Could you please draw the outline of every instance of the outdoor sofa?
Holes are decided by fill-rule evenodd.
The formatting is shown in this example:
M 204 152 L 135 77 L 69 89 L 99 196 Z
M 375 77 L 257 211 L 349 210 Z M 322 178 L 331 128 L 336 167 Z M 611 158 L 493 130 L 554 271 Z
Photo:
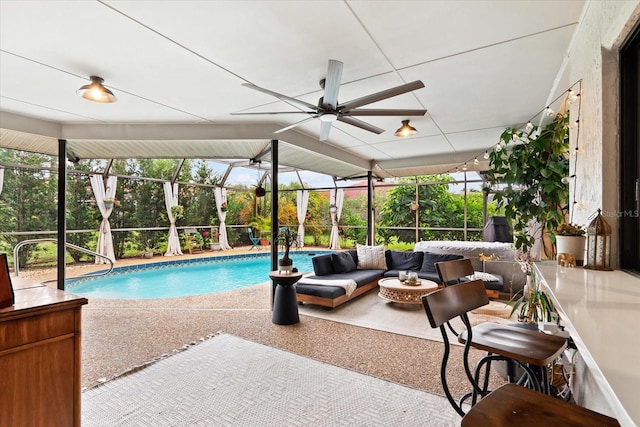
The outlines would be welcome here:
M 400 271 L 416 271 L 419 278 L 441 283 L 435 266 L 436 262 L 447 261 L 465 258 L 461 254 L 441 254 L 419 251 L 410 251 L 386 250 L 379 245 L 378 252 L 382 249 L 382 260 L 373 263 L 369 262 L 363 263 L 358 254 L 358 250 L 349 250 L 328 254 L 318 255 L 312 258 L 314 274 L 305 276 L 295 285 L 298 302 L 318 305 L 333 308 L 361 295 L 376 287 L 380 279 L 387 277 L 398 277 Z M 484 282 L 487 289 L 502 289 L 504 281 L 501 275 L 493 275 L 492 282 Z M 355 283 L 355 289 L 350 289 L 344 284 L 352 279 Z M 359 249 L 375 247 L 359 247 Z M 339 286 L 331 285 L 338 282 Z

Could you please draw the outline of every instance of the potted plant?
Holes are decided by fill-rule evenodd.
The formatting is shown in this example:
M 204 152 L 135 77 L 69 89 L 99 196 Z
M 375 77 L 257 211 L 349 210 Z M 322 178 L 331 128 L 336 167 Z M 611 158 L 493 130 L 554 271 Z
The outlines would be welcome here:
M 105 198 L 103 201 L 104 206 L 106 209 L 110 209 L 114 207 L 115 203 L 115 199 L 111 198 Z
M 516 294 L 509 302 L 513 304 L 511 312 L 511 316 L 518 310 L 518 320 L 527 323 L 549 322 L 553 321 L 553 315 L 555 308 L 553 303 L 545 292 L 541 290 L 537 277 L 531 270 L 531 265 L 528 265 L 529 271 L 527 284 L 524 290 Z
M 280 228 L 277 238 L 279 244 L 283 245 L 284 249 L 284 253 L 282 257 L 279 261 L 280 271 L 292 272 L 293 261 L 290 259 L 289 254 L 291 246 L 294 244 L 297 238 L 297 234 L 287 227 Z
M 529 132 L 508 128 L 501 134 L 500 142 L 489 155 L 489 169 L 486 174 L 487 185 L 483 191 L 494 193 L 497 204 L 505 209 L 505 216 L 512 219 L 515 246 L 524 252 L 528 251 L 536 241 L 542 241 L 546 258 L 553 258 L 553 246 L 550 235 L 556 227 L 565 221 L 569 204 L 569 186 L 566 182 L 566 178 L 569 174 L 569 150 L 568 115 L 558 114 L 552 121 L 540 129 L 534 125 Z
M 220 210 L 223 212 L 226 212 L 228 208 L 227 204 L 226 202 L 222 202 L 220 206 Z
M 212 228 L 211 235 L 211 241 L 210 246 L 211 250 L 216 251 L 221 250 L 221 246 L 219 242 L 220 235 L 219 231 L 215 230 L 215 232 Z
M 151 246 L 146 246 L 142 254 L 143 256 L 143 258 L 148 259 L 152 258 L 154 254 L 153 248 L 149 247 Z
M 254 191 L 256 197 L 264 197 L 266 194 L 266 189 L 260 184 L 258 184 Z
M 576 265 L 583 266 L 585 250 L 585 231 L 582 226 L 571 223 L 562 223 L 555 229 L 555 237 L 557 254 L 566 253 L 573 255 L 576 261 Z
M 263 236 L 270 234 L 271 219 L 268 217 L 257 215 L 251 219 L 248 225 L 253 229 L 253 233 L 255 237 L 260 237 L 260 246 L 269 246 L 269 239 Z

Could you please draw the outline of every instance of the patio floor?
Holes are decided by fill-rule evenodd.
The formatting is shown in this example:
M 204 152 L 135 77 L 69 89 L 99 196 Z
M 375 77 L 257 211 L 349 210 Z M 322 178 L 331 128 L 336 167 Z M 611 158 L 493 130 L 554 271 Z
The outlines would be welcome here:
M 226 333 L 381 378 L 433 393 L 442 394 L 439 373 L 442 351 L 442 343 L 301 315 L 300 323 L 287 326 L 276 325 L 271 322 L 270 299 L 270 281 L 261 284 L 222 293 L 176 298 L 148 300 L 119 300 L 91 299 L 83 309 L 82 360 L 82 386 L 86 388 L 114 378 L 130 370 L 183 350 L 213 334 Z M 454 391 L 462 392 L 466 382 L 461 369 L 461 348 L 453 348 L 451 386 Z M 247 253 L 250 246 L 223 252 L 206 251 L 202 253 L 175 257 L 181 259 Z M 167 257 L 157 256 L 150 260 L 141 258 L 118 260 L 117 266 L 141 263 L 167 261 Z M 21 273 L 21 277 L 43 280 L 55 277 L 55 270 Z M 68 267 L 66 276 L 71 277 L 96 268 L 90 265 Z M 472 350 L 474 362 L 482 353 Z M 304 248 L 310 250 L 327 248 Z

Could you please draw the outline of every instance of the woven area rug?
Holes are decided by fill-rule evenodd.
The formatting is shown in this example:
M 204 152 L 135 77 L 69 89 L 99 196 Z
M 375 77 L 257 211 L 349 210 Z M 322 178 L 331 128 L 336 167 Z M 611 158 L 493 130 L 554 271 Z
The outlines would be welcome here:
M 459 425 L 460 419 L 444 398 L 287 352 L 228 335 L 221 334 L 130 374 L 122 376 L 82 393 L 82 426 L 89 426 L 316 426 L 448 426 Z
M 423 305 L 415 305 L 392 303 L 379 298 L 377 291 L 373 290 L 366 294 L 333 309 L 307 304 L 298 307 L 301 314 L 352 325 L 436 341 L 443 341 L 439 329 L 431 329 Z M 515 322 L 516 317 L 509 318 L 511 307 L 503 302 L 491 301 L 488 305 L 479 308 L 468 314 L 472 326 L 482 322 L 510 323 Z M 458 318 L 450 322 L 459 331 L 463 329 L 462 323 Z M 449 332 L 450 342 L 457 345 L 457 338 Z

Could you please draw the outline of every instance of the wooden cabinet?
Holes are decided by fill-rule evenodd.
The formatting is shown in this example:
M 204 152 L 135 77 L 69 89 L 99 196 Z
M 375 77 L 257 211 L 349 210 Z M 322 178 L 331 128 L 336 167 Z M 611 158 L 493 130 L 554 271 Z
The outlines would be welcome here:
M 81 379 L 81 306 L 87 303 L 86 299 L 47 286 L 24 283 L 17 279 L 14 284 L 15 292 L 15 306 L 0 309 L 0 426 L 80 426 Z

